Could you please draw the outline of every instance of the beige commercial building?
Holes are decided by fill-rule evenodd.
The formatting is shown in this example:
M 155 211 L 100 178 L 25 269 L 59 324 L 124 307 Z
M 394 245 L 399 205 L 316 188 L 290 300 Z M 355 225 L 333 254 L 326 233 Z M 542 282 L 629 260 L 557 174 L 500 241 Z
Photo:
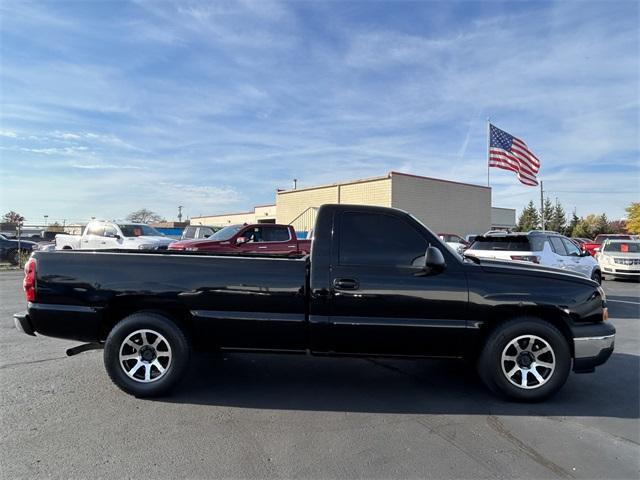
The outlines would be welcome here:
M 462 235 L 482 233 L 492 228 L 494 215 L 500 222 L 501 228 L 506 228 L 511 214 L 511 223 L 515 224 L 515 209 L 500 209 L 496 214 L 491 209 L 491 189 L 488 187 L 419 176 L 396 172 L 391 172 L 383 176 L 311 187 L 277 191 L 275 205 L 256 206 L 254 211 L 222 215 L 195 217 L 191 219 L 191 224 L 216 225 L 226 225 L 236 223 L 257 223 L 274 222 L 293 225 L 297 231 L 309 231 L 313 226 L 317 209 L 321 204 L 332 203 L 373 205 L 401 208 L 411 213 L 436 232 L 456 233 Z

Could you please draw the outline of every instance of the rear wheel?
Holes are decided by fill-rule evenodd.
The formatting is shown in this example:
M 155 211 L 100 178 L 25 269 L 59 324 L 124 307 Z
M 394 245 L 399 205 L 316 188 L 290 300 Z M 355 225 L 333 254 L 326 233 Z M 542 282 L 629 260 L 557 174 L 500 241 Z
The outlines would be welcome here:
M 19 251 L 17 249 L 10 251 L 8 254 L 8 259 L 11 265 L 18 265 L 20 261 L 20 256 Z
M 566 381 L 570 370 L 571 358 L 568 342 L 559 330 L 548 322 L 533 317 L 522 317 L 502 324 L 488 336 L 478 362 L 479 374 L 487 387 L 494 392 L 515 400 L 526 401 L 537 401 L 542 400 L 556 393 Z
M 165 394 L 181 379 L 187 368 L 190 354 L 190 344 L 186 335 L 178 325 L 165 316 L 150 312 L 141 312 L 129 316 L 121 321 L 112 329 L 105 343 L 104 356 L 105 367 L 112 381 L 122 390 L 138 397 L 151 397 Z

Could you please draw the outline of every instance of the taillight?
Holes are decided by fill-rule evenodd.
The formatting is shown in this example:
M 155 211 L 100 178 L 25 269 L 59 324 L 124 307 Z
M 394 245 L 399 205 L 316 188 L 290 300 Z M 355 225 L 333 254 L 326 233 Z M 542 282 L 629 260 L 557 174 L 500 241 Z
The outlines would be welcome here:
M 25 274 L 23 282 L 23 288 L 25 293 L 25 297 L 28 302 L 34 302 L 36 297 L 36 261 L 34 258 L 30 258 L 25 265 Z
M 514 260 L 526 261 L 538 264 L 540 263 L 540 258 L 539 256 L 529 255 L 511 255 L 511 259 Z

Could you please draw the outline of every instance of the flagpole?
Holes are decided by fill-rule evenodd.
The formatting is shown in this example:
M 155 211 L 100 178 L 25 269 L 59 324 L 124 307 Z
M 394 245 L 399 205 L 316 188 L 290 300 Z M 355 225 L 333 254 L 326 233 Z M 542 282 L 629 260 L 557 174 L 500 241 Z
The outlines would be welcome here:
M 491 118 L 487 117 L 487 186 L 490 187 L 490 119 Z
M 541 219 L 541 227 L 544 232 L 545 228 L 545 223 L 544 204 L 544 198 L 543 200 L 544 194 L 543 187 L 543 183 L 544 182 L 540 181 L 540 191 Z

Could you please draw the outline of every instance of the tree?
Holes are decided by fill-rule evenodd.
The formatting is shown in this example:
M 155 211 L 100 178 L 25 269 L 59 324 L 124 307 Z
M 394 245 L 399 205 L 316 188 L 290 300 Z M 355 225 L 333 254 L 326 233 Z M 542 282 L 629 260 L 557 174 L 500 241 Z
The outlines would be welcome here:
M 575 237 L 579 236 L 574 233 L 574 232 L 577 226 L 580 222 L 581 220 L 577 215 L 575 209 L 574 210 L 572 214 L 572 217 L 569 224 L 566 228 L 566 235 L 571 237 Z
M 546 230 L 553 230 L 550 227 L 550 222 L 551 224 L 554 209 L 553 205 L 550 199 L 547 197 L 544 201 L 543 210 L 544 214 L 544 218 L 545 224 L 540 227 Z M 540 215 L 542 220 L 542 212 Z
M 2 222 L 8 224 L 16 225 L 22 222 L 24 222 L 25 218 L 21 215 L 14 211 L 11 211 L 7 213 L 2 217 Z
M 610 233 L 619 234 L 624 234 L 629 233 L 627 229 L 626 221 L 623 219 L 622 220 L 618 220 L 610 221 L 609 224 L 610 229 Z
M 595 235 L 611 233 L 611 230 L 608 219 L 604 213 L 597 217 L 596 224 L 596 228 Z
M 524 232 L 537 229 L 540 221 L 538 213 L 534 205 L 533 201 L 530 201 L 528 205 L 524 208 L 519 217 L 516 229 Z
M 566 225 L 566 215 L 564 209 L 560 203 L 557 203 L 552 209 L 547 226 L 547 229 L 555 231 L 565 235 Z
M 586 217 L 582 218 L 572 233 L 573 236 L 593 239 L 598 233 L 598 225 L 599 217 L 594 214 L 590 214 Z
M 640 202 L 633 202 L 630 206 L 626 208 L 627 216 L 626 229 L 631 233 L 636 234 L 640 234 Z
M 153 223 L 163 221 L 162 217 L 154 212 L 143 208 L 129 214 L 126 218 L 129 221 L 137 223 Z

